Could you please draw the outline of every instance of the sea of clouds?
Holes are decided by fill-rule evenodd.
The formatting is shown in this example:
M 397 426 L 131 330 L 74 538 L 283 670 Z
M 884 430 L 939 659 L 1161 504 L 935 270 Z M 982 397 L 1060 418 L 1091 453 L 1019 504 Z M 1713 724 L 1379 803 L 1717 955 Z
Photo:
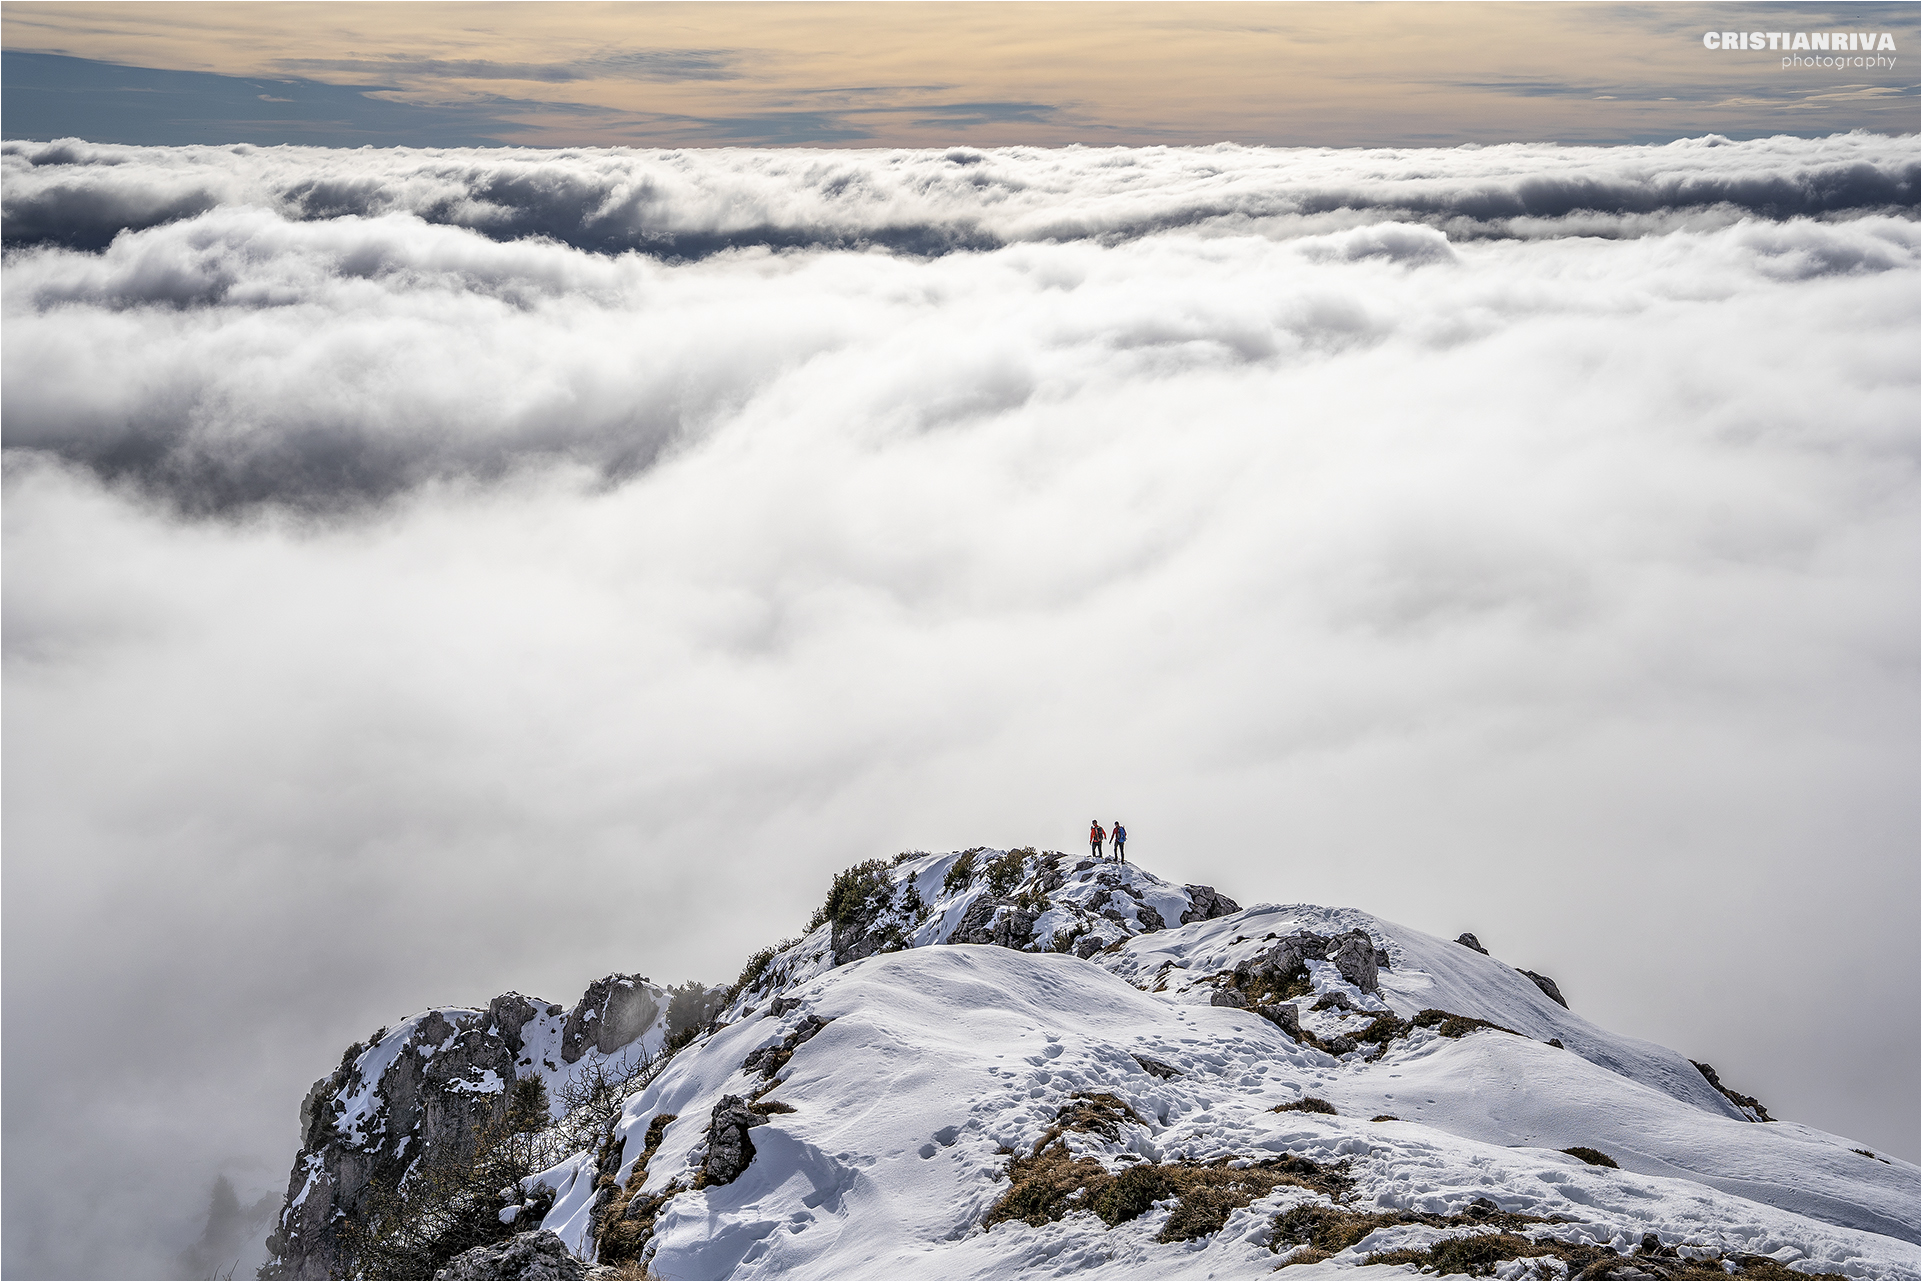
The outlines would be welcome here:
M 1351 903 L 1555 976 L 1580 1014 L 1704 1059 L 1781 1114 L 1916 1157 L 1918 154 L 1916 139 L 1852 136 L 1607 148 L 569 152 L 0 145 L 5 246 L 5 1273 L 139 1275 L 165 1270 L 197 1235 L 217 1172 L 249 1200 L 285 1181 L 301 1095 L 352 1040 L 428 1004 L 479 1003 L 510 987 L 564 1002 L 608 970 L 725 981 L 752 949 L 798 929 L 835 868 L 905 848 L 1076 843 L 1091 815 L 1126 821 L 1145 866 L 1254 900 Z

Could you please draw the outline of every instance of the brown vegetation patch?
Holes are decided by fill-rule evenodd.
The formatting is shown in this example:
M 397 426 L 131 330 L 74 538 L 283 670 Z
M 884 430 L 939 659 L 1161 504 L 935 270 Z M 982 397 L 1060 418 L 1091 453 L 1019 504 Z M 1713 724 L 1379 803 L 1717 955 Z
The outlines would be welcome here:
M 1434 1027 L 1441 1036 L 1454 1039 L 1458 1039 L 1478 1029 L 1491 1029 L 1521 1037 L 1515 1030 L 1473 1017 L 1464 1016 L 1437 1009 L 1426 1009 L 1413 1018 L 1411 1024 L 1416 1027 Z
M 1334 1254 L 1356 1244 L 1376 1229 L 1392 1225 L 1419 1224 L 1442 1228 L 1475 1225 L 1511 1231 L 1532 1224 L 1560 1223 L 1561 1218 L 1546 1218 L 1520 1213 L 1504 1212 L 1491 1201 L 1479 1198 L 1471 1202 L 1461 1213 L 1446 1215 L 1405 1211 L 1371 1213 L 1335 1206 L 1302 1203 L 1278 1215 L 1273 1223 L 1271 1249 L 1278 1252 L 1288 1245 L 1306 1244 L 1323 1253 Z
M 1539 1278 L 1602 1279 L 1617 1277 L 1618 1270 L 1633 1269 L 1636 1277 L 1665 1280 L 1740 1280 L 1843 1279 L 1841 1274 L 1806 1274 L 1790 1270 L 1771 1258 L 1745 1254 L 1684 1259 L 1671 1248 L 1620 1256 L 1609 1247 L 1547 1238 L 1533 1239 L 1510 1233 L 1459 1236 L 1440 1241 L 1425 1249 L 1405 1249 L 1371 1254 L 1362 1262 L 1366 1266 L 1416 1265 L 1423 1272 L 1481 1277 L 1493 1274 L 1499 1264 L 1520 1259 L 1551 1257 L 1565 1264 L 1564 1276 L 1538 1272 Z
M 1330 1115 L 1336 1115 L 1338 1112 L 1333 1105 L 1323 1099 L 1314 1097 L 1305 1097 L 1300 1100 L 1275 1106 L 1268 1112 L 1303 1112 Z
M 1620 1165 L 1608 1155 L 1598 1150 L 1584 1146 L 1577 1146 L 1560 1151 L 1578 1158 L 1589 1165 L 1615 1169 Z
M 1314 994 L 1314 986 L 1307 966 L 1299 966 L 1290 972 L 1280 975 L 1240 971 L 1228 974 L 1227 986 L 1237 989 L 1246 1000 L 1247 1006 L 1252 1009 L 1264 1005 L 1293 1001 Z
M 596 1228 L 597 1258 L 602 1263 L 625 1267 L 635 1263 L 652 1232 L 659 1209 L 682 1190 L 675 1185 L 655 1196 L 641 1196 L 640 1191 L 648 1178 L 648 1165 L 661 1143 L 667 1126 L 676 1120 L 677 1114 L 658 1114 L 651 1120 L 644 1137 L 644 1148 L 621 1192 L 608 1203 Z
M 1352 1185 L 1344 1164 L 1325 1166 L 1292 1154 L 1232 1169 L 1228 1157 L 1209 1163 L 1138 1163 L 1113 1174 L 1093 1157 L 1071 1155 L 1062 1134 L 1072 1130 L 1117 1139 L 1121 1121 L 1135 1117 L 1125 1104 L 1110 1093 L 1078 1094 L 1062 1107 L 1055 1125 L 1042 1135 L 1031 1154 L 1011 1156 L 1006 1170 L 1011 1186 L 983 1217 L 984 1229 L 1011 1219 L 1039 1226 L 1079 1211 L 1091 1211 L 1111 1227 L 1137 1217 L 1161 1200 L 1178 1200 L 1158 1238 L 1162 1243 L 1194 1239 L 1219 1231 L 1235 1209 L 1245 1207 L 1284 1184 L 1300 1186 L 1333 1198 L 1346 1196 Z

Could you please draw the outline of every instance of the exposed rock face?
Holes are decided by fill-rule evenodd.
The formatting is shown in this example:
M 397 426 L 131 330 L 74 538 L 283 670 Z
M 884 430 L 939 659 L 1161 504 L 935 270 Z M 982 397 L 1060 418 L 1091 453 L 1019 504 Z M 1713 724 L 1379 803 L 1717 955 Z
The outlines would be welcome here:
M 760 1048 L 748 1054 L 742 1065 L 743 1071 L 760 1073 L 767 1079 L 772 1080 L 787 1061 L 795 1049 L 810 1039 L 830 1022 L 810 1013 L 780 1044 Z
M 632 975 L 612 975 L 594 982 L 569 1014 L 563 1033 L 561 1056 L 566 1063 L 573 1064 L 591 1047 L 605 1055 L 630 1042 L 655 1021 L 660 1011 L 656 990 L 644 977 Z
M 1710 1065 L 1692 1060 L 1692 1064 L 1701 1072 L 1709 1084 L 1739 1108 L 1751 1116 L 1754 1121 L 1773 1122 L 1766 1109 L 1755 1097 L 1741 1094 L 1722 1084 L 1714 1068 Z
M 453 1258 L 446 1267 L 435 1274 L 435 1280 L 581 1280 L 587 1276 L 587 1265 L 568 1252 L 559 1236 L 546 1229 L 517 1234 L 503 1241 L 474 1248 Z
M 1255 1009 L 1257 1013 L 1283 1029 L 1292 1038 L 1300 1041 L 1302 1037 L 1298 1009 L 1295 1003 L 1278 1003 L 1274 1004 L 1263 1004 Z
M 1287 975 L 1302 967 L 1310 959 L 1321 960 L 1325 958 L 1328 941 L 1323 937 L 1307 931 L 1298 931 L 1284 938 L 1271 947 L 1268 956 L 1268 965 L 1274 974 Z
M 1217 892 L 1211 885 L 1189 884 L 1183 888 L 1189 895 L 1191 907 L 1183 912 L 1180 917 L 1181 924 L 1210 920 L 1241 911 L 1241 906 L 1227 896 Z
M 1525 976 L 1537 985 L 1545 995 L 1567 1010 L 1569 1006 L 1553 979 L 1525 969 L 1517 969 Z
M 1247 999 L 1239 990 L 1232 988 L 1222 988 L 1215 991 L 1211 996 L 1211 1005 L 1220 1007 L 1247 1008 Z
M 1367 933 L 1358 928 L 1332 939 L 1326 957 L 1349 982 L 1366 991 L 1375 991 L 1378 986 L 1378 970 L 1375 945 Z
M 1489 951 L 1481 945 L 1476 936 L 1472 933 L 1465 932 L 1458 936 L 1455 942 L 1487 956 Z
M 1038 914 L 1018 907 L 1009 899 L 983 895 L 971 905 L 946 943 L 955 944 L 992 944 L 1020 950 L 1031 942 Z
M 324 1278 L 355 1273 L 354 1262 L 345 1258 L 339 1229 L 345 1220 L 359 1217 L 372 1183 L 398 1183 L 417 1161 L 462 1152 L 505 1109 L 506 1089 L 516 1078 L 540 1077 L 557 1099 L 560 1085 L 604 1059 L 631 1059 L 657 1051 L 669 1035 L 662 1013 L 671 993 L 638 976 L 613 975 L 595 982 L 572 1010 L 513 992 L 496 997 L 483 1008 L 432 1009 L 347 1050 L 336 1070 L 315 1082 L 300 1106 L 301 1142 L 277 1224 L 268 1239 L 270 1258 L 262 1273 L 266 1278 Z M 724 992 L 693 986 L 692 1009 L 710 1012 Z
M 755 1151 L 749 1132 L 751 1128 L 765 1124 L 769 1115 L 752 1109 L 741 1096 L 725 1095 L 713 1108 L 708 1132 L 707 1153 L 702 1169 L 706 1184 L 719 1185 L 733 1182 L 753 1161 Z

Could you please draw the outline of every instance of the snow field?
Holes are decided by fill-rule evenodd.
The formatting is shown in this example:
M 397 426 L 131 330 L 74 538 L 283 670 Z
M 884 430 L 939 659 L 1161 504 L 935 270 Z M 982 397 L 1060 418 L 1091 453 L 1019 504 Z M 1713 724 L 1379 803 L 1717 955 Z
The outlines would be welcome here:
M 1860 1277 L 1916 1277 L 1920 1259 L 1913 1241 L 1839 1224 L 1708 1184 L 1677 1160 L 1748 1162 L 1760 1184 L 1802 1165 L 1805 1191 L 1876 1207 L 1915 1201 L 1916 1168 L 1888 1163 L 1861 1174 L 1764 1153 L 1780 1137 L 1825 1153 L 1841 1141 L 1716 1114 L 1556 1049 L 1488 1030 L 1457 1041 L 1422 1035 L 1373 1064 L 1304 1049 L 1250 1011 L 1199 1005 L 1193 992 L 1146 993 L 1090 961 L 983 946 L 946 946 L 874 956 L 816 977 L 786 994 L 800 1005 L 775 1018 L 765 1006 L 686 1050 L 626 1106 L 619 1128 L 626 1181 L 652 1117 L 676 1114 L 648 1168 L 647 1193 L 691 1182 L 713 1105 L 724 1093 L 755 1097 L 763 1080 L 738 1068 L 749 1051 L 778 1042 L 809 1013 L 832 1022 L 796 1050 L 767 1096 L 795 1107 L 750 1132 L 757 1157 L 734 1183 L 679 1193 L 658 1212 L 648 1261 L 659 1277 L 1049 1277 L 1088 1272 L 1110 1277 L 1255 1277 L 1276 1268 L 1267 1230 L 1274 1213 L 1316 1194 L 1286 1186 L 1233 1215 L 1220 1233 L 1190 1243 L 1155 1243 L 1167 1204 L 1110 1230 L 1089 1212 L 1036 1228 L 1010 1221 L 983 1232 L 981 1217 L 1005 1190 L 1006 1149 L 1026 1154 L 1075 1092 L 1114 1092 L 1139 1118 L 1114 1141 L 1068 1132 L 1070 1147 L 1118 1171 L 1129 1162 L 1297 1154 L 1323 1164 L 1349 1160 L 1357 1209 L 1456 1212 L 1480 1196 L 1510 1211 L 1569 1218 L 1552 1235 L 1628 1248 L 1646 1232 Z M 1279 915 L 1252 911 L 1135 941 L 1199 961 Z M 545 1225 L 587 1252 L 591 1174 L 577 1166 Z M 1300 1267 L 1308 1277 L 1353 1267 L 1369 1252 L 1431 1241 L 1446 1231 L 1397 1226 L 1320 1265 Z M 1622 1117 L 1623 1171 L 1588 1166 L 1556 1149 L 1592 1139 L 1613 1118 Z M 1334 1100 L 1341 1116 L 1268 1112 L 1305 1094 Z M 1147 1073 L 1135 1053 L 1177 1068 L 1173 1080 Z M 1366 1123 L 1379 1103 L 1411 1121 Z M 1389 953 L 1409 959 L 1422 947 L 1402 938 Z M 1646 1156 L 1670 1171 L 1628 1170 Z M 1583 1125 L 1585 1140 L 1546 1133 Z M 1644 1132 L 1647 1155 L 1625 1142 Z

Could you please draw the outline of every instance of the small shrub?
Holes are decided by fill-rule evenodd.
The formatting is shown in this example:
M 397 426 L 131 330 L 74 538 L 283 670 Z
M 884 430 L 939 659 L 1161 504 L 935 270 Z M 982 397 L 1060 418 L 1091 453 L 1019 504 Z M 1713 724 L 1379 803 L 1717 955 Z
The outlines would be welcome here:
M 925 914 L 926 908 L 916 883 L 910 879 L 903 894 L 899 908 L 901 913 L 911 921 L 919 921 Z
M 862 862 L 842 871 L 835 876 L 826 899 L 811 920 L 808 930 L 812 931 L 824 924 L 831 924 L 838 929 L 844 929 L 873 914 L 890 897 L 892 885 L 887 874 L 888 862 L 877 859 Z
M 1010 896 L 1026 875 L 1026 857 L 1034 854 L 1032 847 L 1007 852 L 988 861 L 984 868 L 989 894 L 998 898 Z
M 1169 1196 L 1169 1183 L 1158 1165 L 1149 1163 L 1137 1164 L 1113 1179 L 1108 1186 L 1090 1200 L 1091 1209 L 1110 1227 L 1135 1218 L 1147 1210 L 1156 1202 Z
M 742 993 L 752 993 L 759 988 L 767 970 L 777 956 L 777 950 L 771 946 L 755 952 L 745 963 L 730 993 L 730 1000 Z
M 1268 1112 L 1301 1112 L 1334 1115 L 1338 1112 L 1333 1105 L 1323 1099 L 1314 1097 L 1305 1097 L 1300 1100 L 1275 1106 Z
M 1595 1149 L 1584 1146 L 1577 1146 L 1560 1151 L 1578 1158 L 1588 1165 L 1617 1169 L 1619 1166 L 1610 1156 Z
M 1386 1013 L 1376 1017 L 1368 1026 L 1350 1035 L 1357 1042 L 1375 1043 L 1384 1044 L 1406 1033 L 1410 1026 L 1404 1023 L 1392 1013 Z
M 1398 1116 L 1387 1114 L 1375 1116 L 1369 1121 L 1376 1123 L 1395 1121 L 1400 1121 Z
M 1061 953 L 1070 953 L 1079 939 L 1086 934 L 1086 928 L 1081 926 L 1066 928 L 1056 931 L 1048 947 L 1050 952 Z
M 897 866 L 916 859 L 925 857 L 928 853 L 924 851 L 904 851 L 893 857 L 892 864 Z
M 958 855 L 944 875 L 943 888 L 944 896 L 955 894 L 967 888 L 972 882 L 975 874 L 974 857 L 979 848 L 973 848 Z

